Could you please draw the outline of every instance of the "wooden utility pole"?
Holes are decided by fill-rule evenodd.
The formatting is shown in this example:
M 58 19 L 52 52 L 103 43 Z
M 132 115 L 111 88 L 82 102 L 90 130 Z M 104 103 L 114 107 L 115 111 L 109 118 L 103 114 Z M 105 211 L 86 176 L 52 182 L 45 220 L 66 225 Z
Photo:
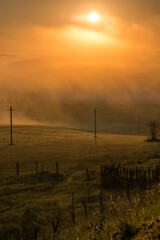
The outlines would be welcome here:
M 97 138 L 96 140 L 97 134 L 97 112 L 95 108 L 95 115 L 94 113 L 95 117 L 94 115 L 95 119 L 95 144 L 96 142 Z
M 139 115 L 138 122 L 138 133 L 140 136 L 141 132 L 141 117 Z
M 12 116 L 13 110 L 11 105 L 10 107 L 10 111 L 9 109 L 10 113 L 10 130 L 11 142 L 11 146 L 13 144 L 13 140 L 12 133 L 13 133 L 12 128 Z

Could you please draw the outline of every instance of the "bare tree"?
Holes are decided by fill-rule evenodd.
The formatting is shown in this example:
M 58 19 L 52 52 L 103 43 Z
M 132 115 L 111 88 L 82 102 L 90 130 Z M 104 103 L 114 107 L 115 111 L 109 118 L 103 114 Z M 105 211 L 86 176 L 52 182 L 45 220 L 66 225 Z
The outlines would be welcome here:
M 148 124 L 148 128 L 150 133 L 151 139 L 149 140 L 153 141 L 157 141 L 158 140 L 159 132 L 160 128 L 159 130 L 159 125 L 156 121 L 152 120 L 154 121 L 150 121 Z

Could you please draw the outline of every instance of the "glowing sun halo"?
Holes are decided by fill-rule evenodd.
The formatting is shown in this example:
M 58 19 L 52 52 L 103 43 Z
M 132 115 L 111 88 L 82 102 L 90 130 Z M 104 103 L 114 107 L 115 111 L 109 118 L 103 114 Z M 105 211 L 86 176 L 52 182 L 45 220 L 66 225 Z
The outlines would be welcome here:
M 98 14 L 94 12 L 92 13 L 88 16 L 89 21 L 92 22 L 97 22 L 99 18 Z

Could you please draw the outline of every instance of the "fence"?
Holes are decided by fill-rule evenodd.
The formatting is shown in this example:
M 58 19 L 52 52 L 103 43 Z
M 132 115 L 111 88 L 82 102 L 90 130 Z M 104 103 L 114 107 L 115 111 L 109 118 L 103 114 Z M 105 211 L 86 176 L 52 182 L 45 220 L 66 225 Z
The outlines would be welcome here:
M 135 186 L 140 187 L 144 187 L 144 188 L 149 184 L 160 181 L 159 180 L 160 172 L 160 167 L 158 166 L 152 169 L 148 167 L 148 169 L 146 170 L 136 167 L 132 169 L 127 168 L 123 167 L 122 166 L 121 164 L 117 165 L 111 164 L 113 165 L 101 165 L 101 182 L 103 187 L 108 188 L 129 188 Z

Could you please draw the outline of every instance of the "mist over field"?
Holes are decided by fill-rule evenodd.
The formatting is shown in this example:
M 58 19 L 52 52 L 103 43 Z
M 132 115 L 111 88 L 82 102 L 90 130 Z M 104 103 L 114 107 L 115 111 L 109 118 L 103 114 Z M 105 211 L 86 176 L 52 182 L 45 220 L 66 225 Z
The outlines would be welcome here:
M 108 121 L 123 121 L 125 118 L 128 121 L 136 121 L 139 115 L 146 119 L 155 119 L 159 118 L 159 102 L 160 98 L 159 91 L 160 91 L 159 76 L 158 72 L 154 74 L 150 69 L 142 69 L 142 71 L 137 71 L 131 68 L 125 69 L 99 64 L 92 63 L 88 64 L 84 63 L 79 64 L 75 63 L 56 63 L 51 57 L 49 62 L 45 59 L 36 59 L 8 64 L 9 73 L 5 68 L 6 72 L 1 75 L 0 90 L 0 123 L 8 123 L 9 117 L 8 109 L 11 104 L 15 110 L 14 115 L 14 123 L 28 123 L 41 124 L 39 123 L 87 128 L 92 125 L 94 108 L 97 108 L 97 114 L 101 121 L 101 125 Z
M 136 121 L 139 115 L 146 119 L 159 118 L 160 86 L 160 49 L 159 45 L 160 27 L 159 3 L 155 0 L 140 1 L 135 1 L 100 1 L 83 1 L 78 4 L 71 1 L 63 1 L 56 2 L 48 0 L 44 3 L 43 1 L 34 1 L 31 5 L 25 0 L 12 2 L 8 1 L 1 3 L 0 15 L 0 123 L 8 123 L 8 109 L 11 104 L 15 108 L 14 117 L 15 123 L 45 123 L 86 128 L 92 125 L 93 117 L 93 111 L 96 106 L 102 126 L 106 121 L 119 120 Z M 99 12 L 99 22 L 93 24 L 88 22 L 88 14 L 95 9 Z

